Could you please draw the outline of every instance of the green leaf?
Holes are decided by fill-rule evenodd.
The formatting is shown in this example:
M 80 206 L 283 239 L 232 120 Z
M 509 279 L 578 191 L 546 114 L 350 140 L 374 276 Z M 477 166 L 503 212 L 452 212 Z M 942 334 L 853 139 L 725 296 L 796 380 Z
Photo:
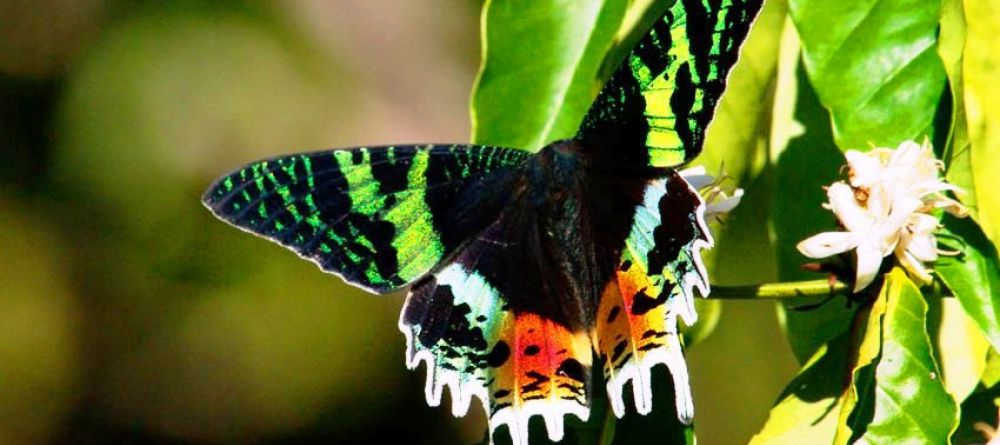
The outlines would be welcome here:
M 963 52 L 965 47 L 966 29 L 964 13 L 961 0 L 944 0 L 942 7 L 941 26 L 938 48 L 948 79 L 950 98 L 952 102 L 949 134 L 941 158 L 945 163 L 947 171 L 946 177 L 949 182 L 967 191 L 961 197 L 962 202 L 972 210 L 974 218 L 976 215 L 976 197 L 972 166 L 971 151 L 965 107 L 963 79 Z
M 844 365 L 848 359 L 849 341 L 850 335 L 845 332 L 819 347 L 779 398 L 763 428 L 750 441 L 750 445 L 796 445 L 805 443 L 807 439 L 816 443 L 825 442 L 824 438 L 832 438 L 836 430 L 837 418 L 846 388 L 847 369 Z
M 941 2 L 918 0 L 883 1 L 873 0 L 790 0 L 791 14 L 802 40 L 805 65 L 822 103 L 831 111 L 836 142 L 841 149 L 866 149 L 871 145 L 895 147 L 904 140 L 921 140 L 926 136 L 932 137 L 935 114 L 945 86 L 945 75 L 941 60 L 935 53 Z
M 852 388 L 841 412 L 838 430 L 834 443 L 898 443 L 902 438 L 920 443 L 946 444 L 958 421 L 958 406 L 946 390 L 941 378 L 941 373 L 934 358 L 926 328 L 928 307 L 921 293 L 901 269 L 897 268 L 888 274 L 883 289 L 872 305 L 852 379 Z
M 1000 121 L 1000 91 L 996 87 L 1000 69 L 996 58 L 1000 51 L 1000 42 L 996 35 L 1000 20 L 1000 5 L 994 0 L 966 0 L 964 4 L 967 33 L 962 69 L 965 106 L 971 147 L 970 161 L 975 187 L 979 221 L 988 237 L 996 243 L 1000 238 L 1000 193 L 996 193 L 995 175 L 1000 168 Z
M 1000 354 L 998 354 L 996 350 L 991 349 L 987 356 L 987 365 L 981 376 L 981 384 L 986 387 L 993 387 L 1000 383 Z
M 935 264 L 935 272 L 955 295 L 965 311 L 976 323 L 990 341 L 993 348 L 1000 349 L 1000 261 L 995 247 L 986 237 L 979 226 L 970 219 L 961 219 L 946 215 L 943 220 L 945 236 L 941 240 L 947 249 L 960 252 L 959 256 L 942 256 Z
M 602 82 L 597 79 L 601 64 L 614 41 L 625 13 L 627 2 L 608 0 L 562 0 L 540 1 L 488 0 L 483 10 L 483 62 L 472 99 L 473 143 L 537 150 L 549 142 L 573 136 Z

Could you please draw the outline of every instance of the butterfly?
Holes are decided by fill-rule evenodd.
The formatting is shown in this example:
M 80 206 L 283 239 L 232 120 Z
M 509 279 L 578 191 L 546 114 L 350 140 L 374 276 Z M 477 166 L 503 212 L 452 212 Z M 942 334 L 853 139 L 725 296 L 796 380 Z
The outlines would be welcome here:
M 536 153 L 510 148 L 468 145 L 409 145 L 353 148 L 282 156 L 255 162 L 217 180 L 206 192 L 202 201 L 217 217 L 237 227 L 279 243 L 349 283 L 380 295 L 410 286 L 397 326 L 406 337 L 406 366 L 427 365 L 425 394 L 429 405 L 439 406 L 445 386 L 450 390 L 454 415 L 465 415 L 474 397 L 486 408 L 491 434 L 505 424 L 515 444 L 527 444 L 529 417 L 542 415 L 551 441 L 563 438 L 565 414 L 587 420 L 592 392 L 590 377 L 595 364 L 601 366 L 613 413 L 624 416 L 623 386 L 630 381 L 636 410 L 644 415 L 652 409 L 651 367 L 665 363 L 672 376 L 679 420 L 689 424 L 694 411 L 676 318 L 695 323 L 694 288 L 706 295 L 710 289 L 699 251 L 713 244 L 704 220 L 705 202 L 676 170 L 701 152 L 707 128 L 762 0 L 677 0 L 639 41 L 598 94 L 573 138 L 552 142 Z

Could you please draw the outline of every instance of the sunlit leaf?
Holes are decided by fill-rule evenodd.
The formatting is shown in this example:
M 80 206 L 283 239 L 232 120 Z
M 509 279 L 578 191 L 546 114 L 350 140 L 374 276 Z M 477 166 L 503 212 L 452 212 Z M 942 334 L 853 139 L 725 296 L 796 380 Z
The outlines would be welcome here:
M 920 140 L 932 133 L 935 113 L 945 85 L 945 74 L 936 48 L 940 2 L 917 0 L 892 1 L 860 0 L 833 1 L 823 0 L 790 0 L 790 10 L 802 39 L 806 69 L 822 103 L 831 111 L 835 137 L 841 149 L 866 149 L 872 145 L 894 147 L 907 139 Z
M 995 242 L 1000 241 L 1000 193 L 996 193 L 995 175 L 1000 169 L 1000 118 L 1000 91 L 997 87 L 997 80 L 1000 75 L 1000 66 L 997 62 L 997 56 L 1000 52 L 1000 41 L 996 34 L 1000 26 L 1000 4 L 994 0 L 968 0 L 964 1 L 967 35 L 962 67 L 966 107 L 971 145 L 971 165 L 975 187 L 979 219 L 987 236 Z
M 626 2 L 606 0 L 559 0 L 522 2 L 510 0 L 489 0 L 483 8 L 483 63 L 472 101 L 473 142 L 536 150 L 547 143 L 574 135 L 601 83 L 598 79 L 599 69 L 618 32 L 626 7 Z
M 942 243 L 949 249 L 961 252 L 956 256 L 942 256 L 934 266 L 938 275 L 956 296 L 965 311 L 977 324 L 990 341 L 994 349 L 1000 349 L 1000 262 L 996 249 L 975 222 L 969 219 L 959 219 L 946 215 L 943 220 L 947 236 L 942 238 Z
M 986 387 L 992 387 L 1000 383 L 1000 353 L 993 349 L 991 349 L 987 356 L 987 365 L 981 376 L 981 384 Z
M 839 411 L 843 400 L 847 379 L 848 370 L 844 365 L 848 359 L 849 335 L 845 332 L 819 348 L 803 367 L 799 374 L 790 383 L 772 410 L 767 421 L 761 430 L 750 441 L 750 445 L 797 445 L 807 441 L 826 442 L 834 436 Z
M 966 42 L 966 27 L 962 0 L 945 0 L 942 5 L 941 28 L 938 47 L 938 51 L 947 75 L 951 101 L 951 111 L 950 128 L 942 158 L 947 170 L 947 178 L 949 182 L 966 190 L 960 197 L 963 203 L 971 209 L 975 218 L 977 213 L 976 193 L 973 174 L 970 143 L 966 115 L 962 66 L 963 62 L 963 53 Z
M 929 303 L 930 307 L 928 322 L 928 331 L 935 342 L 935 351 L 940 364 L 946 389 L 956 400 L 964 400 L 978 385 L 987 366 L 987 355 L 991 345 L 973 319 L 967 316 L 957 300 L 953 298 L 932 299 Z
M 902 270 L 897 268 L 888 274 L 883 288 L 871 308 L 852 378 L 852 387 L 840 414 L 838 430 L 834 444 L 858 443 L 895 444 L 902 438 L 912 441 L 940 444 L 947 443 L 950 435 L 958 424 L 958 407 L 946 390 L 942 381 L 940 369 L 935 361 L 926 329 L 927 305 L 920 291 L 909 279 Z

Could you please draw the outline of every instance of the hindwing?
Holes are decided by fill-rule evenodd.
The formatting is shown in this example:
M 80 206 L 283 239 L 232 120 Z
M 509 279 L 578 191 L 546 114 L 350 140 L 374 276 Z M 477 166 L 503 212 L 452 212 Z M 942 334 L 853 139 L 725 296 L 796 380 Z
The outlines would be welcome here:
M 589 416 L 590 399 L 589 386 L 593 349 L 585 324 L 587 317 L 585 305 L 572 303 L 577 295 L 545 291 L 566 278 L 559 276 L 563 269 L 549 263 L 551 257 L 536 214 L 522 194 L 512 200 L 498 219 L 462 248 L 451 263 L 414 285 L 402 312 L 399 326 L 407 339 L 407 365 L 413 369 L 423 362 L 427 364 L 426 398 L 432 406 L 440 403 L 444 386 L 450 387 L 453 413 L 463 416 L 474 396 L 482 401 L 489 420 L 491 433 L 505 424 L 515 445 L 527 444 L 529 419 L 536 414 L 543 417 L 551 440 L 561 440 L 564 430 L 564 416 L 569 413 L 585 421 Z
M 704 220 L 705 205 L 696 191 L 676 172 L 671 171 L 666 178 L 649 182 L 644 191 L 643 201 L 635 207 L 632 228 L 621 254 L 617 269 L 603 291 L 598 305 L 594 335 L 594 343 L 603 363 L 609 398 L 614 412 L 619 417 L 624 416 L 625 406 L 622 394 L 624 385 L 631 380 L 636 410 L 642 414 L 650 413 L 652 401 L 650 370 L 656 364 L 667 364 L 673 378 L 678 417 L 687 424 L 693 417 L 693 406 L 677 321 L 678 315 L 689 325 L 695 321 L 694 294 L 696 286 L 704 296 L 709 292 L 707 277 L 700 256 L 700 249 L 711 247 L 712 240 Z

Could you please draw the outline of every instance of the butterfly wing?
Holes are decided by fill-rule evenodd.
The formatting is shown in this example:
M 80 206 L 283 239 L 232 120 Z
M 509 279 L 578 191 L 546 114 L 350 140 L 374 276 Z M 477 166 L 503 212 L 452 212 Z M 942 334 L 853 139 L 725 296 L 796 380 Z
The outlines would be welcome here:
M 577 137 L 593 152 L 604 155 L 607 161 L 630 167 L 671 167 L 680 165 L 694 158 L 702 149 L 705 132 L 713 116 L 730 70 L 737 60 L 739 50 L 762 4 L 762 0 L 677 0 L 674 4 L 641 40 L 615 72 L 600 93 L 584 119 Z
M 651 410 L 652 398 L 650 368 L 659 363 L 668 365 L 674 381 L 678 416 L 685 424 L 691 421 L 693 411 L 687 371 L 677 327 L 678 315 L 690 325 L 696 319 L 693 303 L 695 286 L 707 295 L 708 283 L 698 252 L 712 243 L 703 219 L 704 204 L 695 190 L 672 167 L 687 163 L 702 150 L 704 136 L 750 26 L 762 6 L 762 0 L 677 0 L 645 35 L 605 85 L 586 116 L 576 139 L 586 153 L 611 171 L 665 171 L 667 176 L 644 183 L 643 199 L 631 210 L 631 229 L 623 241 L 617 268 L 607 281 L 597 302 L 593 342 L 602 360 L 612 409 L 620 418 L 624 413 L 623 386 L 631 380 L 636 410 L 644 414 Z
M 277 242 L 316 264 L 325 271 L 341 275 L 346 281 L 377 293 L 388 292 L 415 280 L 430 270 L 494 215 L 494 211 L 482 205 L 475 208 L 463 208 L 462 203 L 476 200 L 476 189 L 493 178 L 502 176 L 531 157 L 527 152 L 492 147 L 429 145 L 361 148 L 284 156 L 252 163 L 220 179 L 207 190 L 202 201 L 217 217 L 235 226 Z
M 516 195 L 506 206 L 500 217 L 460 250 L 451 263 L 414 285 L 403 310 L 399 325 L 407 339 L 407 364 L 412 370 L 422 362 L 427 362 L 426 398 L 431 405 L 439 405 L 444 386 L 450 387 L 454 415 L 464 415 L 473 396 L 482 401 L 489 420 L 491 433 L 505 424 L 514 444 L 527 444 L 529 417 L 540 414 L 544 419 L 551 440 L 560 440 L 564 434 L 563 418 L 568 413 L 586 421 L 589 415 L 589 381 L 593 350 L 586 326 L 588 316 L 574 294 L 558 287 L 569 275 L 553 258 L 561 255 L 547 237 L 542 220 L 517 185 L 506 185 L 503 192 Z
M 656 364 L 667 364 L 674 381 L 678 417 L 687 424 L 694 417 L 686 366 L 677 329 L 677 316 L 682 317 L 688 325 L 695 321 L 693 288 L 698 287 L 702 294 L 708 294 L 708 281 L 700 256 L 700 249 L 711 247 L 712 241 L 704 219 L 705 205 L 696 191 L 676 172 L 671 172 L 667 177 L 649 182 L 644 191 L 642 202 L 635 207 L 632 227 L 621 254 L 617 269 L 601 295 L 596 317 L 595 346 L 603 361 L 609 399 L 616 416 L 624 416 L 623 386 L 631 380 L 637 412 L 644 414 L 650 412 L 652 401 L 650 370 Z

